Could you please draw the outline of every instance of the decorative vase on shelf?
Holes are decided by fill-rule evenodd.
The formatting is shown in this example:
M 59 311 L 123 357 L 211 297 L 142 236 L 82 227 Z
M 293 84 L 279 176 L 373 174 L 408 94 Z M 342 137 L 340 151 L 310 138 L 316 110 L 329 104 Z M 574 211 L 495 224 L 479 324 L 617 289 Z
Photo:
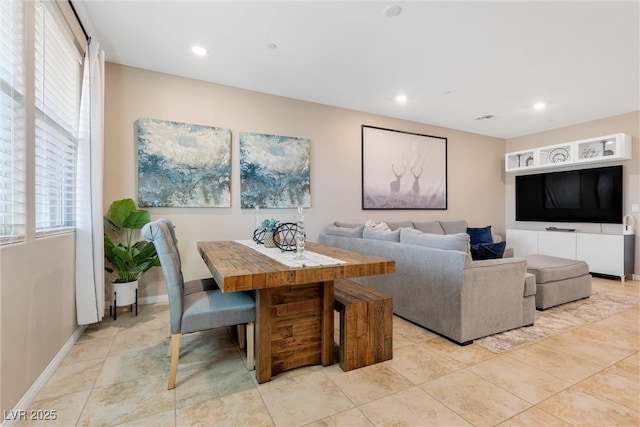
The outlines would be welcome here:
M 274 239 L 274 232 L 272 231 L 266 231 L 264 235 L 264 245 L 265 247 L 274 248 L 276 247 Z

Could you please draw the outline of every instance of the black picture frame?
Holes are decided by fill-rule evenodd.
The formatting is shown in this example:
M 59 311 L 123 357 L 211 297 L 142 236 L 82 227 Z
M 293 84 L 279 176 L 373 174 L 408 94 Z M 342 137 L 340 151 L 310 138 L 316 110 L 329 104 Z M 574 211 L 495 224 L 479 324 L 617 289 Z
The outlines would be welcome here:
M 363 125 L 361 129 L 362 141 L 362 210 L 446 210 L 448 205 L 447 176 L 447 138 Z

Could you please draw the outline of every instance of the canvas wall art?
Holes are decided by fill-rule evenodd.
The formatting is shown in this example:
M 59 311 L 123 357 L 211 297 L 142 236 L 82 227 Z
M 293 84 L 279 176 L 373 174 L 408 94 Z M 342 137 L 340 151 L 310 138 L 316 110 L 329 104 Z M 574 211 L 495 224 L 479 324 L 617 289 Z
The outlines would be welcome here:
M 145 118 L 140 118 L 138 122 L 138 204 L 142 207 L 231 207 L 230 175 L 231 171 L 231 130 L 215 127 Z
M 362 209 L 447 209 L 447 138 L 424 135 L 362 125 Z
M 246 132 L 240 135 L 241 208 L 291 208 L 299 206 L 310 207 L 310 139 Z

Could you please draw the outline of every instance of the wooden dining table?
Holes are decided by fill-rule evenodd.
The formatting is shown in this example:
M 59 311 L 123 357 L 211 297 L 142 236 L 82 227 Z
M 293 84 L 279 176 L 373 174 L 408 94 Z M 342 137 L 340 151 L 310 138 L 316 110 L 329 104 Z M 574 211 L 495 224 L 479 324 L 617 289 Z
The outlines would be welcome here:
M 203 241 L 197 243 L 198 251 L 223 292 L 256 291 L 256 376 L 258 383 L 266 382 L 279 373 L 302 366 L 321 364 L 327 366 L 334 363 L 334 316 L 333 312 L 334 292 L 334 280 L 373 275 L 387 274 L 395 272 L 395 260 L 362 254 L 338 248 L 307 242 L 305 247 L 309 251 L 340 260 L 344 263 L 328 265 L 290 267 L 238 241 Z

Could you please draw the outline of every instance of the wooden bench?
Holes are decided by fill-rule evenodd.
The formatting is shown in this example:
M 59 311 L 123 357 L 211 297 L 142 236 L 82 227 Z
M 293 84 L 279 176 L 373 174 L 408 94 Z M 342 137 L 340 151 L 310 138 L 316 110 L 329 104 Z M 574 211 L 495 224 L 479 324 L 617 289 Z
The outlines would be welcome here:
M 336 280 L 334 294 L 334 309 L 340 313 L 340 321 L 339 364 L 344 372 L 392 359 L 392 351 L 393 309 L 392 297 L 350 280 Z

